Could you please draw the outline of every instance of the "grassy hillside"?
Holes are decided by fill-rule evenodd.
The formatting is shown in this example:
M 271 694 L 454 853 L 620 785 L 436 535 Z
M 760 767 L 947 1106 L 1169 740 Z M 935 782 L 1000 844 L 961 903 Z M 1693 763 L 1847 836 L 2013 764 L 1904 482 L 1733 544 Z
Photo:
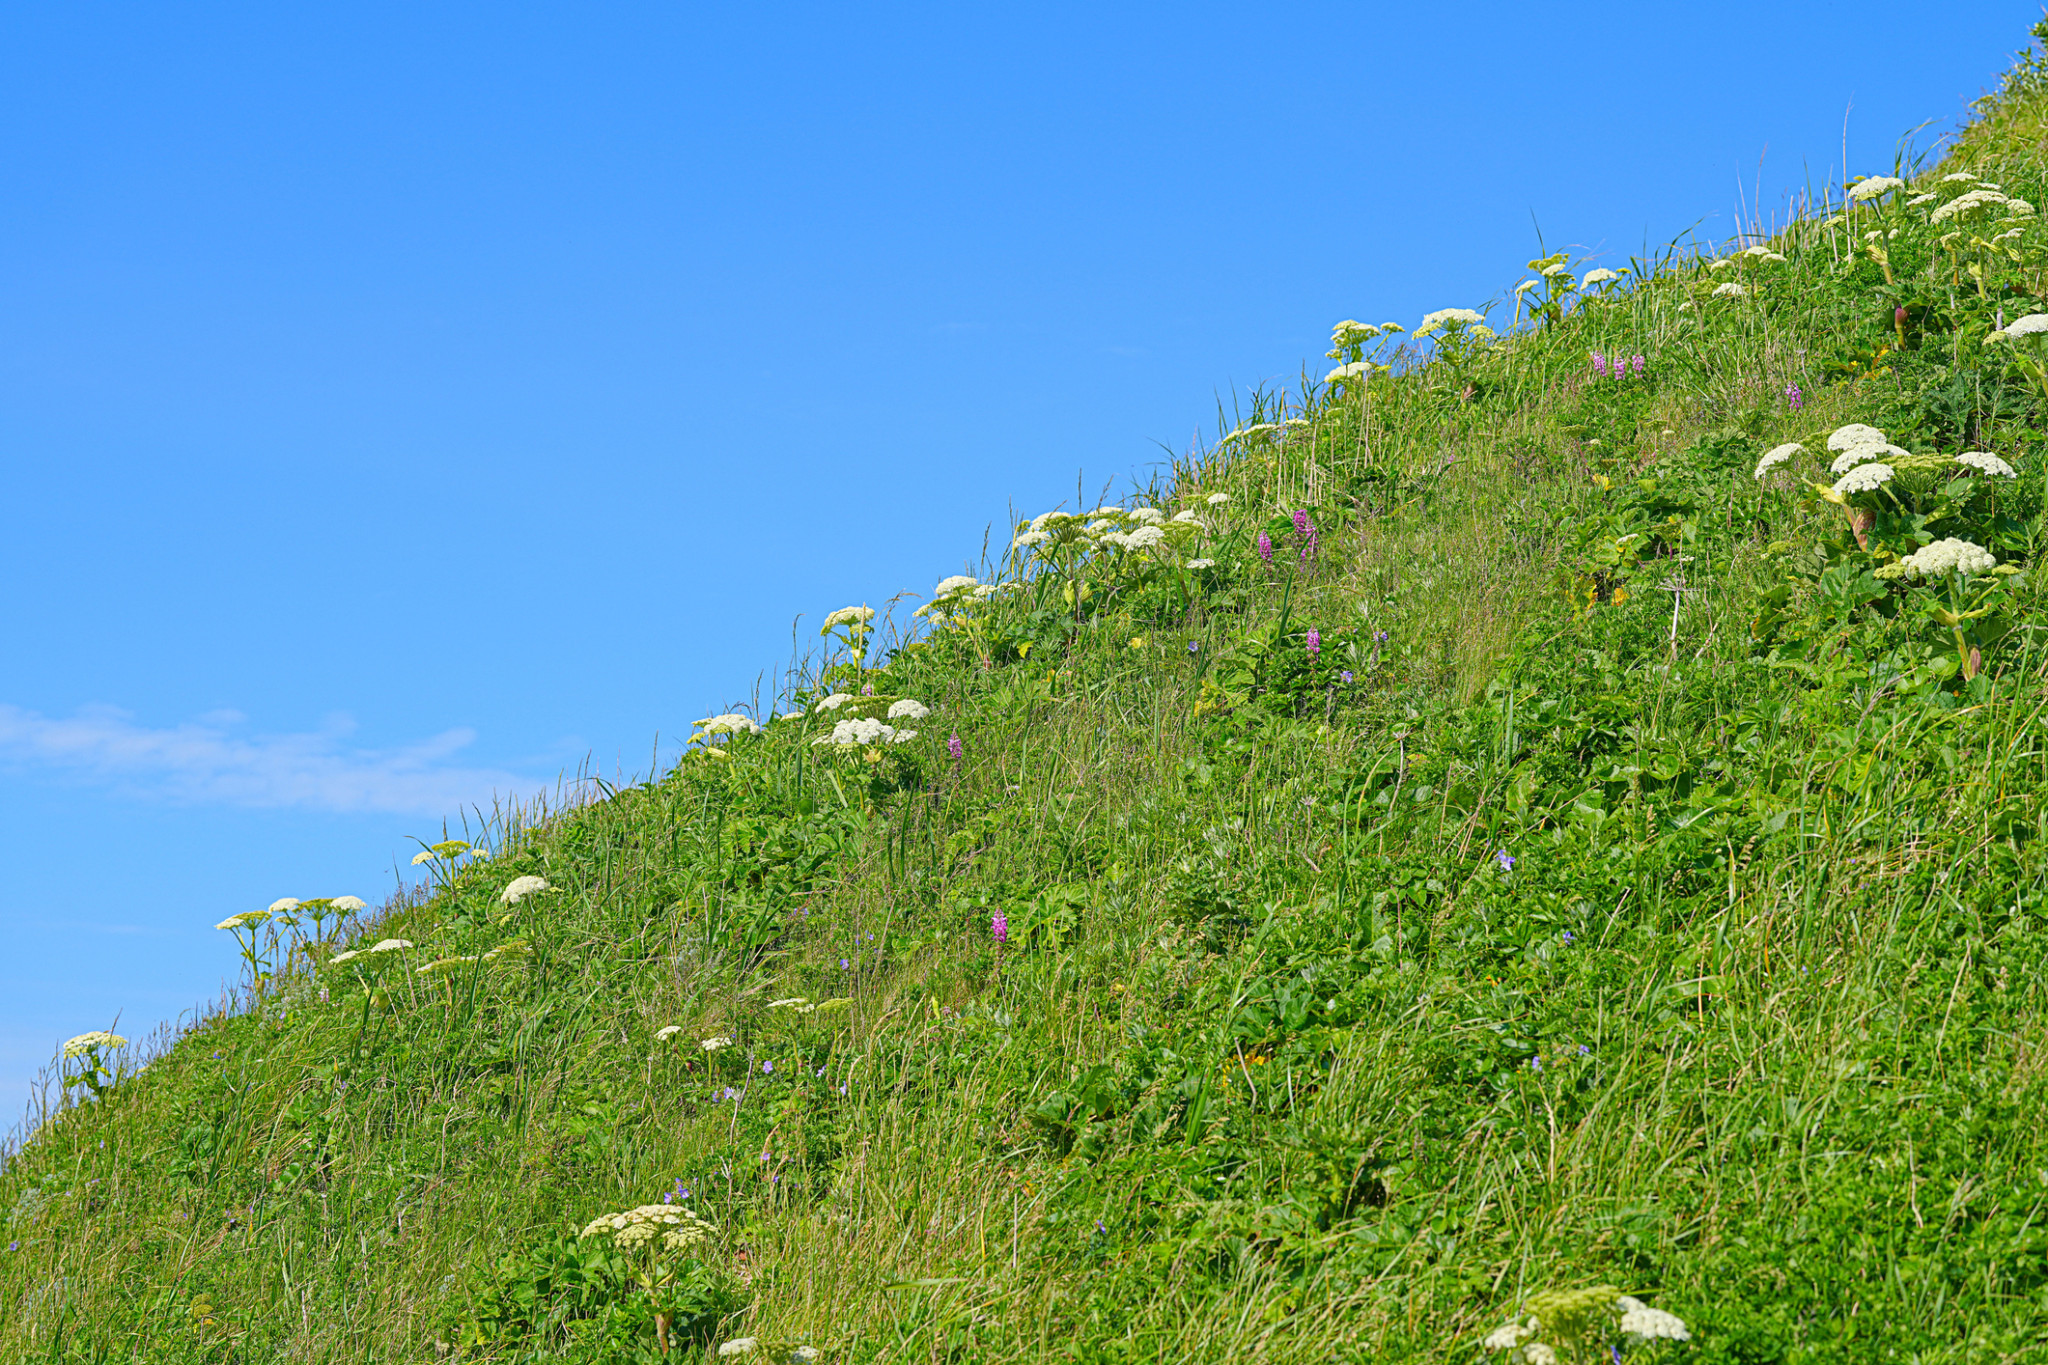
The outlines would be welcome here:
M 431 858 L 434 892 L 365 912 L 306 904 L 222 933 L 246 948 L 245 992 L 135 1071 L 136 1048 L 78 1046 L 56 1106 L 0 1172 L 0 1359 L 50 1361 L 652 1361 L 726 1352 L 852 1361 L 1469 1361 L 1980 1362 L 2048 1360 L 2048 631 L 2036 575 L 2048 438 L 2048 331 L 1992 332 L 2048 310 L 2048 95 L 2027 61 L 1938 164 L 1859 186 L 1768 236 L 1626 263 L 1560 261 L 1488 314 L 1494 336 L 1452 317 L 1427 336 L 1339 328 L 1337 378 L 1258 398 L 1245 422 L 1128 505 L 1020 528 L 1019 544 L 937 602 L 905 643 L 854 617 L 837 625 L 775 720 L 719 719 L 672 772 Z

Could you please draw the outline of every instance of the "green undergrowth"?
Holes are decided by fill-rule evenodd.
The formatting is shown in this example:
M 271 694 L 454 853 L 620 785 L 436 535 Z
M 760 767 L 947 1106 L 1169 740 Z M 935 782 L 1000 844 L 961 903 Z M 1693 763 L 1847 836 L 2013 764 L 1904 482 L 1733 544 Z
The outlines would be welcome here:
M 1676 250 L 1596 282 L 1583 264 L 1431 339 L 1340 334 L 1348 375 L 1254 398 L 1249 419 L 1114 510 L 1039 521 L 893 649 L 855 612 L 768 719 L 724 718 L 671 770 L 568 811 L 437 848 L 430 891 L 326 925 L 251 920 L 245 991 L 138 1070 L 107 1064 L 46 1115 L 0 1173 L 0 1358 L 57 1361 L 656 1361 L 751 1338 L 756 1357 L 939 1361 L 1479 1361 L 1502 1323 L 1547 1311 L 1558 1360 L 1999 1362 L 2048 1359 L 2048 801 L 2048 644 L 2035 575 L 2048 440 L 2038 339 L 1989 333 L 2048 308 L 2048 233 L 2009 201 L 1939 212 L 1973 187 L 2048 204 L 2038 57 L 1931 168 L 1900 168 L 1904 186 L 1706 254 Z M 1684 1320 L 1685 1342 L 1568 1331 L 1541 1292 L 1606 1284 Z M 1892 482 L 1859 493 L 1825 442 L 1850 422 L 1883 430 Z M 592 1220 L 654 1205 L 694 1213 L 670 1246 Z M 1912 572 L 1928 544 L 1969 540 L 1997 571 Z M 1990 451 L 2016 473 L 1955 464 Z

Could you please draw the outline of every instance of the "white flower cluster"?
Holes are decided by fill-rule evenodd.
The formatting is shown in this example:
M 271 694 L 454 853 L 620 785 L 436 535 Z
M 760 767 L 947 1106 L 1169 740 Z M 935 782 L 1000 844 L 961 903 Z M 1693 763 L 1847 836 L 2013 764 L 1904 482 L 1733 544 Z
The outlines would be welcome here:
M 1012 546 L 1035 549 L 1040 555 L 1049 555 L 1064 546 L 1074 546 L 1084 551 L 1114 550 L 1134 553 L 1166 547 L 1175 535 L 1203 532 L 1207 527 L 1191 509 L 1170 517 L 1156 507 L 1140 506 L 1129 509 L 1108 506 L 1100 507 L 1086 517 L 1060 512 L 1042 514 L 1023 526 Z M 1211 504 L 1220 496 L 1227 502 L 1227 495 L 1210 495 Z
M 1832 489 L 1838 495 L 1845 496 L 1878 490 L 1897 473 L 1891 465 L 1881 462 L 1858 464 L 1839 479 Z
M 1889 457 L 1907 457 L 1909 452 L 1889 442 L 1884 432 L 1865 424 L 1853 423 L 1837 429 L 1830 434 L 1826 444 L 1829 450 L 1839 452 L 1830 466 L 1831 473 L 1842 476 L 1860 465 L 1883 461 Z
M 966 609 L 997 594 L 1000 590 L 998 585 L 981 583 L 970 575 L 953 575 L 941 580 L 935 587 L 929 601 L 913 613 L 920 618 L 939 617 L 963 613 Z
M 1779 445 L 1766 452 L 1756 465 L 1753 477 L 1758 480 L 1762 479 L 1768 471 L 1789 460 L 1793 455 L 1805 453 L 1803 445 L 1796 442 L 1792 442 Z
M 74 1037 L 63 1044 L 62 1055 L 68 1059 L 82 1056 L 94 1049 L 101 1048 L 115 1049 L 127 1046 L 127 1040 L 119 1035 L 107 1031 L 95 1030 Z
M 1740 282 L 1732 281 L 1727 281 L 1716 286 L 1712 292 L 1714 297 L 1745 297 L 1749 292 L 1748 288 Z
M 818 737 L 812 741 L 814 745 L 827 745 L 844 750 L 909 742 L 917 737 L 917 731 L 898 729 L 874 718 L 855 718 L 837 722 L 830 733 Z
M 2010 478 L 2016 477 L 2016 471 L 2011 465 L 1992 452 L 1966 452 L 1954 457 L 1957 463 L 1989 475 Z
M 1335 325 L 1331 335 L 1332 349 L 1326 353 L 1328 359 L 1341 359 L 1348 348 L 1363 345 L 1378 338 L 1383 334 L 1400 333 L 1404 328 L 1392 322 L 1379 325 L 1363 324 L 1353 320 L 1345 320 Z
M 1904 187 L 1904 181 L 1898 177 L 1882 176 L 1862 179 L 1848 190 L 1848 199 L 1853 202 L 1860 203 L 1871 201 L 1885 194 Z
M 1663 1310 L 1647 1306 L 1635 1298 L 1624 1295 L 1617 1300 L 1615 1306 L 1622 1311 L 1618 1326 L 1623 1333 L 1647 1340 L 1659 1339 L 1681 1341 L 1690 1340 L 1690 1334 L 1684 1322 L 1675 1315 Z
M 1987 343 L 2019 337 L 2033 336 L 2048 333 L 2048 313 L 2033 313 L 2018 318 L 2001 329 L 1990 332 L 1985 339 Z
M 1322 381 L 1326 384 L 1336 384 L 1369 379 L 1372 367 L 1368 362 L 1358 361 L 1338 366 L 1327 373 Z
M 2008 216 L 2023 218 L 2032 216 L 2035 211 L 2034 206 L 2025 200 L 2003 194 L 1994 187 L 1982 186 L 1967 191 L 1932 211 L 1928 221 L 1936 224 L 1959 218 L 1966 219 L 1980 212 L 2003 206 Z
M 1949 538 L 1934 542 L 1901 559 L 1898 566 L 1908 573 L 1919 576 L 1936 577 L 1952 573 L 1966 577 L 1988 574 L 1996 567 L 1996 560 L 1986 549 L 1966 540 Z
M 528 897 L 552 889 L 551 884 L 543 877 L 535 875 L 523 875 L 516 878 L 505 887 L 500 896 L 501 903 L 509 907 L 517 904 Z
M 694 728 L 703 736 L 751 734 L 758 734 L 762 727 L 750 717 L 739 713 L 727 713 L 693 721 Z
M 616 1246 L 629 1249 L 651 1242 L 659 1234 L 663 1247 L 670 1251 L 681 1250 L 708 1239 L 715 1229 L 712 1225 L 687 1208 L 679 1205 L 647 1205 L 593 1219 L 578 1236 L 609 1235 Z
M 1450 308 L 1435 311 L 1425 315 L 1413 334 L 1418 338 L 1430 336 L 1443 329 L 1456 327 L 1479 328 L 1484 320 L 1482 313 L 1466 308 Z
M 850 606 L 830 612 L 825 619 L 821 634 L 840 626 L 865 626 L 874 618 L 875 612 L 872 608 L 864 606 Z

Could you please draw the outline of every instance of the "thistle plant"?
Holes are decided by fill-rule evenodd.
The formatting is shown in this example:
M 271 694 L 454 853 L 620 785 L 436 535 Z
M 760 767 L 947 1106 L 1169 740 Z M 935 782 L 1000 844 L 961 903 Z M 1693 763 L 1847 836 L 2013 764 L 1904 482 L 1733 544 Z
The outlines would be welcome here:
M 127 1039 L 111 1032 L 95 1030 L 72 1038 L 63 1045 L 60 1059 L 63 1071 L 62 1089 L 67 1097 L 74 1087 L 84 1086 L 96 1099 L 103 1098 L 116 1081 L 116 1071 L 101 1053 L 115 1051 L 127 1046 Z M 70 1064 L 74 1062 L 82 1063 L 74 1070 Z
M 1548 1290 L 1529 1296 L 1516 1316 L 1482 1341 L 1484 1349 L 1510 1352 L 1507 1359 L 1520 1365 L 1591 1365 L 1620 1359 L 1623 1349 L 1663 1341 L 1690 1341 L 1688 1326 L 1674 1314 L 1649 1306 L 1608 1284 L 1572 1291 Z

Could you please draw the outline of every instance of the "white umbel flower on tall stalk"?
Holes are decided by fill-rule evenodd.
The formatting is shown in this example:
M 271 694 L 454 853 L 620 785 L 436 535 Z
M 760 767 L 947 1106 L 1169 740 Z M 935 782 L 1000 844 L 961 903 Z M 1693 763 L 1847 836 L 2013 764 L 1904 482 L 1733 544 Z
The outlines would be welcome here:
M 1847 196 L 1851 201 L 1861 203 L 1876 199 L 1887 193 L 1904 187 L 1904 181 L 1898 177 L 1886 176 L 1865 178 L 1849 189 Z
M 1629 1296 L 1622 1296 L 1615 1304 L 1622 1311 L 1618 1326 L 1623 1333 L 1647 1340 L 1690 1340 L 1690 1333 L 1685 1323 L 1674 1314 L 1648 1306 Z
M 875 617 L 875 611 L 869 606 L 849 606 L 831 612 L 825 617 L 823 629 L 827 631 L 843 625 L 865 625 Z
M 1352 362 L 1334 368 L 1325 375 L 1323 381 L 1326 385 L 1347 382 L 1359 381 L 1369 376 L 1369 366 L 1364 362 Z
M 1580 282 L 1582 290 L 1623 278 L 1622 273 L 1611 269 L 1602 267 L 1587 272 Z
M 1899 561 L 1900 566 L 1915 575 L 1931 577 L 1952 573 L 1967 577 L 1988 574 L 1996 567 L 1996 561 L 1989 551 L 1967 540 L 1948 538 L 1931 543 Z
M 1896 471 L 1891 465 L 1879 461 L 1859 465 L 1842 476 L 1832 488 L 1837 495 L 1845 496 L 1878 490 L 1894 476 Z
M 543 877 L 535 875 L 522 875 L 509 883 L 502 891 L 500 897 L 501 903 L 507 906 L 515 905 L 530 896 L 538 894 L 552 889 L 551 884 Z
M 820 700 L 812 709 L 813 714 L 832 711 L 857 699 L 852 694 L 840 693 L 834 693 Z
M 1220 506 L 1227 505 L 1231 499 L 1231 495 L 1226 492 L 1216 492 L 1207 496 L 1205 500 L 1206 504 L 1212 506 Z
M 1790 442 L 1775 447 L 1765 453 L 1756 465 L 1753 477 L 1760 481 L 1768 471 L 1786 462 L 1794 455 L 1804 453 L 1804 447 L 1796 442 Z
M 1830 465 L 1830 472 L 1841 475 L 1860 465 L 1884 460 L 1892 456 L 1905 457 L 1910 453 L 1886 441 L 1855 445 L 1843 451 Z
M 2009 478 L 2017 477 L 2015 469 L 2000 457 L 1990 452 L 1965 452 L 1955 457 L 1957 463 L 1986 474 Z
M 1745 297 L 1749 292 L 1748 288 L 1740 282 L 1730 281 L 1717 285 L 1712 292 L 1715 297 Z
M 2013 202 L 2008 196 L 1989 189 L 1980 188 L 1967 191 L 1931 212 L 1929 222 L 1937 224 L 1961 217 L 1966 217 L 1978 211 Z
M 1883 443 L 1888 439 L 1885 433 L 1874 427 L 1859 423 L 1851 423 L 1836 429 L 1827 437 L 1826 446 L 1831 451 L 1844 451 L 1857 446 Z
M 929 715 L 929 708 L 918 700 L 903 698 L 892 703 L 887 710 L 887 719 L 894 720 L 904 718 L 920 721 Z
M 1467 308 L 1448 308 L 1434 311 L 1426 315 L 1412 334 L 1419 338 L 1431 335 L 1444 327 L 1459 324 L 1470 326 L 1483 323 L 1483 314 Z
M 703 736 L 751 734 L 759 733 L 761 726 L 751 718 L 741 713 L 727 713 L 705 718 L 692 723 Z
M 935 587 L 932 595 L 934 599 L 942 599 L 961 592 L 969 591 L 981 585 L 975 577 L 963 575 L 955 575 L 942 579 Z
M 91 1050 L 97 1048 L 115 1049 L 127 1046 L 127 1041 L 124 1037 L 107 1031 L 95 1030 L 74 1037 L 63 1044 L 62 1055 L 68 1059 L 85 1055 Z

